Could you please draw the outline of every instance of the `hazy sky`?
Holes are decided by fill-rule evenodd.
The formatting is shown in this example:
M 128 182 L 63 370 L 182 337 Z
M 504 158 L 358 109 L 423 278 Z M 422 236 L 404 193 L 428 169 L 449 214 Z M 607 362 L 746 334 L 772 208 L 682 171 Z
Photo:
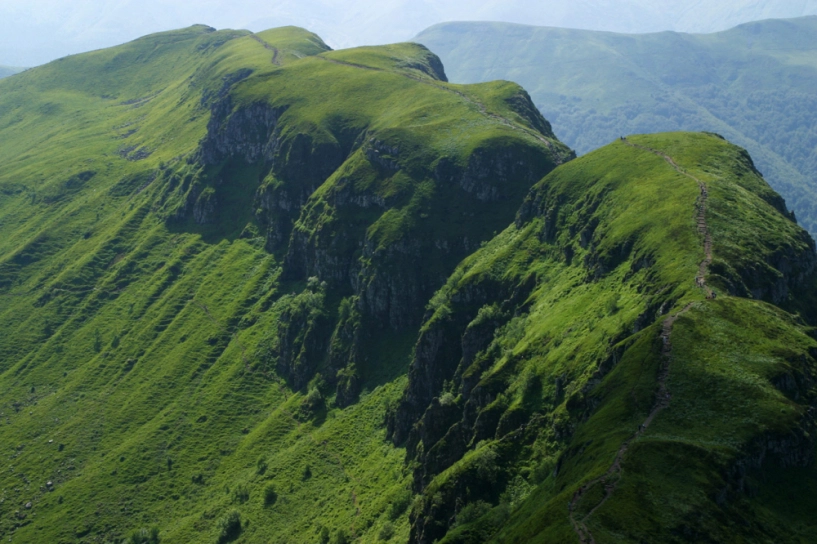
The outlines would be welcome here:
M 456 20 L 494 20 L 548 26 L 556 26 L 625 32 L 645 32 L 666 30 L 712 32 L 752 20 L 817 14 L 817 0 L 434 0 L 96 0 L 0 0 L 0 65 L 32 66 L 70 54 L 119 44 L 149 33 L 202 23 L 219 28 L 247 28 L 254 31 L 290 24 L 305 27 L 321 35 L 334 48 L 408 40 L 425 28 L 435 23 Z

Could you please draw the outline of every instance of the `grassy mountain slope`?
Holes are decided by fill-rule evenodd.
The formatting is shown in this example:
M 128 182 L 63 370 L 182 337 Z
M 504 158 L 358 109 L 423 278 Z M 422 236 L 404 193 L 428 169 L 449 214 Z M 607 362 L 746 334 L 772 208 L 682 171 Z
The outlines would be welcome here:
M 763 182 L 745 151 L 713 135 L 672 133 L 621 140 L 556 169 L 531 191 L 512 226 L 463 262 L 432 302 L 418 340 L 404 397 L 391 415 L 389 430 L 396 444 L 405 442 L 414 467 L 414 490 L 423 493 L 412 512 L 412 542 L 627 542 L 812 541 L 817 531 L 809 512 L 814 506 L 817 471 L 814 458 L 816 349 L 811 305 L 797 306 L 814 285 L 815 250 L 813 240 L 786 215 L 781 199 Z
M 682 130 L 711 130 L 748 149 L 773 187 L 782 194 L 803 225 L 813 234 L 817 234 L 817 135 L 813 118 L 817 72 L 813 52 L 817 45 L 817 17 L 786 20 L 773 20 L 746 24 L 722 33 L 703 35 L 667 33 L 632 35 L 490 23 L 448 23 L 430 28 L 415 38 L 441 56 L 453 81 L 468 83 L 501 78 L 521 83 L 529 91 L 540 110 L 554 125 L 557 135 L 580 153 L 586 153 L 624 134 Z
M 518 85 L 503 83 L 463 86 L 447 84 L 440 60 L 420 46 L 410 44 L 331 52 L 316 35 L 289 27 L 255 34 L 198 27 L 143 38 L 119 47 L 63 59 L 0 82 L 0 397 L 0 437 L 8 467 L 0 478 L 0 535 L 22 542 L 120 542 L 133 531 L 157 529 L 163 542 L 316 542 L 407 537 L 410 496 L 404 450 L 387 445 L 383 423 L 385 407 L 398 401 L 406 382 L 405 371 L 426 303 L 464 257 L 506 226 L 532 184 L 571 156 Z
M 815 244 L 760 175 L 746 152 L 713 134 L 672 133 L 623 139 L 574 161 L 520 86 L 505 82 L 453 86 L 435 54 L 414 43 L 331 52 L 316 35 L 290 27 L 255 34 L 193 27 L 32 69 L 0 83 L 0 432 L 7 466 L 0 476 L 0 536 L 23 542 L 150 542 L 153 531 L 164 542 L 585 542 L 814 540 L 816 308 Z

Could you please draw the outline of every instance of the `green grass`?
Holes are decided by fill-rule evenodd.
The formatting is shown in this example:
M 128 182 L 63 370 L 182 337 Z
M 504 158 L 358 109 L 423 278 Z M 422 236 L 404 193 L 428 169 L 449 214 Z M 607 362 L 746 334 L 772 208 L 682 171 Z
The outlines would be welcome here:
M 817 217 L 814 180 L 817 167 L 813 113 L 817 70 L 812 52 L 817 36 L 817 17 L 805 17 L 791 20 L 772 20 L 746 24 L 728 31 L 705 35 L 662 33 L 635 35 L 494 23 L 446 23 L 432 27 L 414 38 L 442 57 L 452 81 L 466 83 L 503 79 L 517 82 L 529 90 L 537 106 L 553 124 L 557 135 L 582 155 L 625 134 L 680 130 L 711 130 L 748 149 L 771 184 L 781 194 L 813 237 L 817 231 Z
M 0 328 L 0 439 L 10 468 L 0 479 L 0 533 L 21 541 L 78 542 L 119 541 L 157 526 L 161 542 L 315 542 L 324 532 L 374 542 L 381 534 L 407 540 L 410 474 L 403 449 L 390 446 L 383 423 L 387 407 L 397 403 L 405 385 L 405 371 L 425 303 L 462 257 L 509 223 L 528 188 L 571 153 L 517 104 L 523 93 L 516 85 L 456 86 L 436 78 L 434 56 L 415 44 L 330 53 L 318 36 L 290 27 L 257 34 L 193 27 L 140 39 L 120 47 L 62 59 L 0 82 Z M 228 108 L 228 119 L 254 107 L 281 108 L 275 156 L 248 164 L 237 153 L 207 164 L 200 150 L 219 128 L 209 125 L 214 107 Z M 525 168 L 501 178 L 474 174 L 498 198 L 482 201 L 457 182 L 477 154 L 487 172 L 524 159 Z M 377 301 L 361 302 L 378 284 L 392 290 L 395 326 L 376 322 Z M 373 139 L 398 149 L 396 170 L 366 157 Z M 287 260 L 303 248 L 328 257 L 319 269 L 299 271 Z M 413 239 L 428 254 L 423 265 L 400 275 Z M 404 279 L 420 287 L 401 299 L 394 291 Z M 433 177 L 439 162 L 445 160 L 451 179 Z M 338 402 L 336 385 L 343 380 L 350 398 Z M 297 247 L 289 231 L 306 234 Z M 273 503 L 265 497 L 271 485 L 277 496 Z M 237 127 L 252 137 L 252 126 Z M 195 219 L 206 208 L 206 222 Z
M 777 440 L 788 435 L 801 424 L 805 408 L 773 385 L 776 378 L 803 366 L 799 359 L 813 348 L 814 340 L 787 315 L 773 307 L 740 299 L 727 299 L 695 308 L 677 323 L 673 336 L 674 359 L 669 388 L 673 395 L 671 408 L 658 419 L 645 437 L 634 444 L 623 468 L 625 475 L 617 497 L 599 510 L 594 524 L 609 542 L 627 542 L 645 538 L 659 538 L 665 541 L 680 541 L 683 537 L 728 540 L 739 536 L 747 541 L 757 541 L 760 534 L 767 533 L 787 541 L 808 541 L 815 537 L 815 527 L 810 522 L 802 523 L 796 532 L 786 528 L 781 518 L 763 513 L 763 506 L 752 498 L 755 489 L 783 489 L 785 480 L 801 469 L 792 468 L 776 476 L 773 459 L 760 470 L 750 471 L 748 495 L 733 482 L 725 481 L 723 472 L 738 460 L 755 453 L 759 436 Z M 803 502 L 813 501 L 813 491 L 802 495 Z M 728 498 L 723 506 L 716 502 L 721 492 Z M 781 493 L 771 504 L 779 504 L 785 493 Z M 809 358 L 807 368 L 813 369 L 814 361 Z

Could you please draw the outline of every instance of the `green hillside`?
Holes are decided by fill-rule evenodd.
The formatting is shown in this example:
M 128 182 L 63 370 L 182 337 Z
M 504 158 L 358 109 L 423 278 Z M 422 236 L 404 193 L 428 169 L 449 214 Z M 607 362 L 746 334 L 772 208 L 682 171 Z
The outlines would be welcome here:
M 817 528 L 810 514 L 817 501 L 817 468 L 814 463 L 816 347 L 811 303 L 797 306 L 814 294 L 815 242 L 782 212 L 782 203 L 757 174 L 746 152 L 712 135 L 672 133 L 619 141 L 558 168 L 534 187 L 511 226 L 461 264 L 433 300 L 418 340 L 405 395 L 390 417 L 390 433 L 396 443 L 405 442 L 414 467 L 415 490 L 424 491 L 412 514 L 412 542 L 809 542 L 817 538 Z
M 541 111 L 552 122 L 557 135 L 582 155 L 625 134 L 681 130 L 711 130 L 748 149 L 773 187 L 782 194 L 812 236 L 817 235 L 817 123 L 815 119 L 817 79 L 817 16 L 786 20 L 772 20 L 746 24 L 728 31 L 706 35 L 670 33 L 633 35 L 491 23 L 448 23 L 429 28 L 415 39 L 442 57 L 452 81 L 467 83 L 501 79 L 518 82 L 528 90 Z
M 16 74 L 23 70 L 22 68 L 18 68 L 5 66 L 0 65 L 0 79 Z
M 450 84 L 440 59 L 421 45 L 405 44 L 332 51 L 316 35 L 290 26 L 256 34 L 197 26 L 54 62 L 0 82 L 0 442 L 7 462 L 0 474 L 0 538 L 14 542 L 114 543 L 585 542 L 808 542 L 817 539 L 814 451 L 817 360 L 815 246 L 742 149 L 708 133 L 672 133 L 624 138 L 578 159 L 556 137 L 525 91 L 514 83 Z
M 427 302 L 462 259 L 510 222 L 529 188 L 556 165 L 572 157 L 518 86 L 506 82 L 469 86 L 447 85 L 440 61 L 421 46 L 402 45 L 331 52 L 317 36 L 292 27 L 254 34 L 197 27 L 145 37 L 120 47 L 62 59 L 0 83 L 0 409 L 0 441 L 9 460 L 0 479 L 0 535 L 21 542 L 120 542 L 134 531 L 157 529 L 162 542 L 308 542 L 408 535 L 409 480 L 403 450 L 387 445 L 383 409 L 401 395 L 410 353 Z

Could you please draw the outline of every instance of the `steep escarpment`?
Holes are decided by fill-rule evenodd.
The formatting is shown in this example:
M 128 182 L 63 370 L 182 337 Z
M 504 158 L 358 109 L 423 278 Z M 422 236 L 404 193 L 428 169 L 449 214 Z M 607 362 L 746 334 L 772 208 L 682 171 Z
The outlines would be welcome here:
M 14 444 L 0 487 L 0 534 L 21 541 L 120 541 L 158 534 L 162 541 L 196 542 L 255 541 L 314 542 L 408 538 L 412 496 L 403 451 L 385 441 L 384 411 L 400 397 L 411 350 L 428 301 L 461 260 L 511 222 L 521 199 L 541 177 L 572 157 L 517 85 L 500 82 L 476 86 L 449 85 L 438 58 L 421 46 L 408 44 L 332 52 L 318 37 L 301 29 L 285 28 L 255 33 L 198 27 L 146 37 L 117 48 L 67 58 L 0 82 L 0 391 L 0 444 Z
M 404 396 L 389 418 L 389 430 L 395 443 L 405 443 L 414 472 L 413 487 L 425 497 L 412 512 L 412 540 L 417 542 L 552 541 L 593 541 L 613 532 L 626 541 L 682 539 L 694 527 L 698 539 L 722 539 L 725 525 L 715 510 L 725 509 L 730 520 L 742 519 L 750 487 L 757 494 L 764 473 L 807 469 L 813 462 L 815 340 L 801 319 L 780 309 L 798 307 L 792 292 L 813 281 L 814 244 L 780 206 L 741 150 L 711 135 L 676 135 L 624 139 L 554 171 L 530 192 L 513 225 L 463 263 L 431 303 L 415 349 Z M 680 443 L 690 449 L 672 474 L 660 472 Z M 677 502 L 638 498 L 672 488 Z M 776 522 L 765 517 L 740 535 L 773 528 Z M 663 521 L 635 519 L 647 510 Z M 704 483 L 682 482 L 681 474 Z M 736 363 L 735 353 L 752 354 Z M 757 288 L 734 289 L 754 281 Z M 768 270 L 765 276 L 751 275 L 757 269 Z
M 249 216 L 241 236 L 263 236 L 267 250 L 282 255 L 282 280 L 326 282 L 328 292 L 323 310 L 331 324 L 299 337 L 310 362 L 298 366 L 311 372 L 295 371 L 290 363 L 277 366 L 300 389 L 319 371 L 330 386 L 341 380 L 342 398 L 353 398 L 366 377 L 361 374 L 372 351 L 365 347 L 374 334 L 401 335 L 418 329 L 427 302 L 459 262 L 505 225 L 528 190 L 542 176 L 573 155 L 554 138 L 548 123 L 536 115 L 527 93 L 512 84 L 497 83 L 471 90 L 447 85 L 438 58 L 419 45 L 385 47 L 382 55 L 367 47 L 355 52 L 328 53 L 260 77 L 232 78 L 233 89 L 213 105 L 207 133 L 193 162 L 182 168 L 193 174 L 192 182 L 171 188 L 170 202 L 179 202 L 168 216 L 176 226 L 192 219 L 198 226 L 217 221 L 218 214 Z M 348 299 L 358 314 L 357 331 L 342 333 L 344 326 L 335 316 L 338 298 Z M 355 338 L 346 344 L 347 354 L 327 354 L 331 336 Z M 245 211 L 220 207 L 220 202 L 237 201 L 236 191 L 244 192 Z M 456 114 L 472 120 L 475 130 L 453 132 L 461 121 Z M 326 82 L 322 87 L 301 86 L 297 83 L 308 76 Z M 405 101 L 412 101 L 410 114 L 403 112 Z M 370 101 L 364 109 L 358 102 L 363 97 Z M 380 84 L 380 91 L 372 94 L 370 86 Z M 298 321 L 295 329 L 312 326 Z M 449 104 L 445 114 L 439 104 Z M 343 360 L 342 368 L 331 364 Z

